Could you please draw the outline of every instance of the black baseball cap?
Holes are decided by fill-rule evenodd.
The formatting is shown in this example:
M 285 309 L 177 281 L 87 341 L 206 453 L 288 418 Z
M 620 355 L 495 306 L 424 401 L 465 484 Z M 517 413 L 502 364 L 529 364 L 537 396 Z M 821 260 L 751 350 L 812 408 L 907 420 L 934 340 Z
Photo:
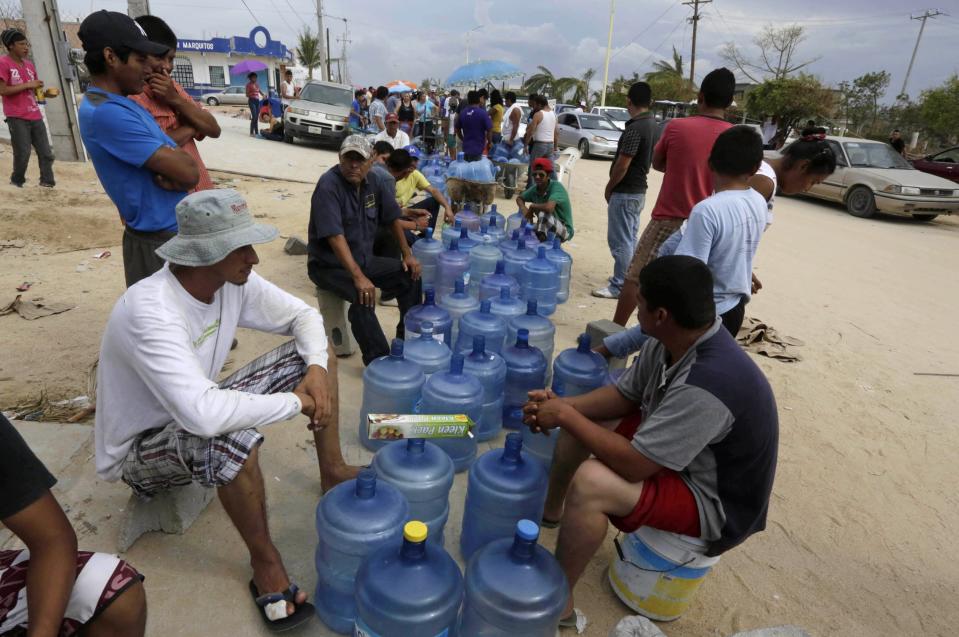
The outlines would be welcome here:
M 165 55 L 170 49 L 166 46 L 149 40 L 143 28 L 128 16 L 122 13 L 104 10 L 100 10 L 87 16 L 81 24 L 78 34 L 85 51 L 97 51 L 107 48 L 114 48 L 125 47 L 141 53 L 159 56 Z

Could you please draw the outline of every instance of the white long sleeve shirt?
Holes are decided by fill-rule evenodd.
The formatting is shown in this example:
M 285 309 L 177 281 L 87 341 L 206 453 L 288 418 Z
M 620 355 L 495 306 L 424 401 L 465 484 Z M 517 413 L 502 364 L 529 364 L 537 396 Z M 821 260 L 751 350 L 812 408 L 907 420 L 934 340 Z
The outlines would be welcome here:
M 308 365 L 327 366 L 327 341 L 321 315 L 305 303 L 252 272 L 246 285 L 225 284 L 215 295 L 211 304 L 201 302 L 185 290 L 167 266 L 128 289 L 115 305 L 104 332 L 99 359 L 95 432 L 97 473 L 102 479 L 114 481 L 120 478 L 122 464 L 135 438 L 143 432 L 173 423 L 200 437 L 213 437 L 237 430 L 265 425 L 291 418 L 301 411 L 301 401 L 292 393 L 261 395 L 219 388 L 215 379 L 228 356 L 237 326 L 294 336 L 297 350 Z

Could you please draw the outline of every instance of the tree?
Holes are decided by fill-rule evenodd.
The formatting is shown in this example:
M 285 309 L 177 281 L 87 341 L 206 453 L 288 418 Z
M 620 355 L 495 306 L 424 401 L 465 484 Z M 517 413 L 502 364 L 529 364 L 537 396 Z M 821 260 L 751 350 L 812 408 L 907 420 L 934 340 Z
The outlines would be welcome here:
M 845 91 L 843 98 L 846 107 L 847 117 L 853 125 L 857 133 L 861 134 L 866 127 L 871 128 L 875 126 L 879 113 L 879 100 L 889 86 L 891 75 L 886 71 L 880 71 L 865 74 L 853 80 L 851 85 L 845 82 L 842 87 Z
M 920 113 L 926 129 L 932 135 L 941 143 L 952 143 L 959 132 L 959 75 L 953 74 L 942 86 L 922 92 L 921 97 Z
M 590 97 L 589 85 L 596 73 L 595 69 L 590 68 L 586 70 L 581 78 L 569 77 L 560 78 L 556 80 L 556 85 L 557 99 L 564 97 L 572 90 L 572 95 L 571 102 L 576 103 L 583 102 L 588 104 Z
M 659 100 L 682 101 L 689 101 L 694 95 L 694 91 L 690 86 L 683 66 L 683 59 L 673 46 L 672 53 L 672 63 L 662 59 L 654 63 L 654 70 L 646 74 L 644 79 L 650 86 L 654 99 Z
M 683 59 L 674 46 L 672 48 L 672 64 L 664 60 L 658 60 L 652 64 L 655 70 L 645 75 L 647 81 L 652 77 L 670 77 L 674 76 L 685 77 L 685 73 L 683 65 Z
M 759 50 L 758 59 L 754 59 L 738 48 L 734 42 L 727 42 L 720 54 L 723 59 L 737 67 L 743 75 L 758 83 L 767 78 L 777 80 L 785 78 L 818 60 L 819 56 L 802 62 L 795 60 L 798 48 L 805 38 L 805 28 L 797 24 L 777 28 L 769 24 L 751 41 Z
M 746 96 L 747 107 L 749 111 L 775 117 L 778 124 L 777 135 L 784 140 L 791 128 L 797 128 L 804 120 L 825 118 L 831 115 L 834 101 L 834 93 L 812 75 L 801 73 L 796 76 L 767 80 L 752 89 Z
M 555 90 L 557 79 L 555 75 L 546 66 L 538 65 L 539 72 L 528 77 L 523 86 L 525 90 L 531 93 L 536 93 L 549 94 Z
M 318 37 L 314 36 L 308 26 L 305 30 L 298 35 L 297 48 L 297 56 L 300 64 L 308 69 L 309 78 L 313 80 L 313 70 L 321 65 L 321 44 Z

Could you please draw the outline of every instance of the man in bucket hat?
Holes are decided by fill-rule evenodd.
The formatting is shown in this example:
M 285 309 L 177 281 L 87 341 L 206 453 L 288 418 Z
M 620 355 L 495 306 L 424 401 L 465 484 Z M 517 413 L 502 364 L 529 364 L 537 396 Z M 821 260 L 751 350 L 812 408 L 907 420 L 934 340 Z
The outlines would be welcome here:
M 168 263 L 159 271 L 129 288 L 113 308 L 102 342 L 97 382 L 96 463 L 99 477 L 109 481 L 123 480 L 138 496 L 149 497 L 168 488 L 195 482 L 214 489 L 248 549 L 254 574 L 249 587 L 270 629 L 285 629 L 307 621 L 314 610 L 290 580 L 268 530 L 263 480 L 258 461 L 258 448 L 264 438 L 256 428 L 305 414 L 315 438 L 323 490 L 355 476 L 357 469 L 344 464 L 339 445 L 335 357 L 329 356 L 322 318 L 315 309 L 257 275 L 252 269 L 259 261 L 253 246 L 276 238 L 276 228 L 254 222 L 247 203 L 235 190 L 209 190 L 188 195 L 176 208 L 179 233 L 156 251 Z M 226 360 L 238 326 L 293 336 L 293 340 L 267 353 L 217 384 L 216 379 Z

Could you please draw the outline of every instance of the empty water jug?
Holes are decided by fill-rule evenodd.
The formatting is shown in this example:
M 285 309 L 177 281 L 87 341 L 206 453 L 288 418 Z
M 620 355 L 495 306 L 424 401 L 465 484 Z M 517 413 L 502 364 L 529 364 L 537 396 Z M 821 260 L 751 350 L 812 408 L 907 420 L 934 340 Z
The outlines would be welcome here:
M 483 387 L 482 404 L 481 414 L 474 434 L 479 443 L 493 438 L 498 434 L 502 427 L 503 404 L 507 369 L 505 361 L 500 355 L 487 349 L 484 335 L 474 335 L 473 340 L 472 350 L 464 359 L 464 371 L 475 376 Z
M 537 301 L 537 312 L 544 316 L 550 316 L 555 312 L 557 303 L 557 296 L 559 288 L 559 268 L 546 258 L 546 246 L 540 245 L 537 250 L 537 257 L 528 261 L 523 266 L 523 294 L 525 299 Z
M 421 334 L 421 324 L 427 321 L 432 322 L 433 330 L 433 337 L 440 342 L 451 344 L 452 320 L 448 311 L 436 304 L 436 293 L 433 288 L 424 288 L 424 299 L 423 303 L 410 309 L 404 318 L 404 329 L 406 338 L 411 339 Z
M 461 225 L 460 231 L 461 233 L 458 239 L 458 249 L 463 252 L 469 253 L 479 242 L 470 236 L 468 229 L 465 225 Z
M 397 414 L 414 414 L 425 380 L 425 376 L 420 366 L 404 357 L 404 341 L 396 339 L 392 342 L 390 355 L 378 358 L 370 363 L 363 372 L 363 396 L 359 419 L 359 439 L 365 448 L 375 451 L 387 443 L 389 439 L 373 439 L 369 438 L 368 417 L 370 413 Z
M 430 169 L 427 178 L 430 184 L 444 195 L 444 198 L 447 195 L 446 184 L 442 171 L 439 167 L 434 167 Z
M 504 345 L 506 333 L 506 323 L 503 318 L 492 313 L 490 299 L 480 303 L 480 307 L 465 314 L 460 318 L 458 326 L 458 334 L 454 349 L 458 352 L 464 352 L 472 349 L 474 336 L 484 336 L 485 349 L 500 354 Z
M 453 321 L 451 335 L 450 347 L 455 349 L 455 344 L 457 340 L 460 320 L 462 316 L 471 311 L 479 309 L 479 303 L 477 299 L 469 295 L 463 280 L 456 280 L 453 292 L 444 296 L 441 300 L 442 307 L 448 311 Z
M 499 213 L 498 208 L 496 203 L 492 203 L 488 211 L 481 216 L 482 223 L 485 225 L 489 225 L 491 220 L 495 220 L 495 226 L 499 228 L 505 232 L 506 224 L 506 219 L 503 215 Z
M 445 249 L 448 249 L 452 240 L 459 239 L 461 234 L 462 224 L 459 220 L 455 220 L 452 226 L 448 225 L 443 228 L 441 235 L 442 242 Z
M 529 331 L 523 328 L 518 331 L 514 345 L 504 348 L 503 354 L 507 367 L 507 375 L 503 411 L 503 427 L 510 429 L 519 429 L 523 424 L 522 408 L 528 400 L 528 392 L 546 387 L 546 360 L 541 350 L 529 344 Z
M 393 485 L 405 496 L 409 505 L 409 519 L 422 521 L 428 526 L 430 542 L 443 545 L 444 530 L 449 514 L 449 494 L 454 480 L 454 469 L 452 461 L 446 453 L 434 444 L 423 439 L 409 439 L 382 447 L 374 456 L 371 467 L 376 473 L 379 480 Z
M 505 231 L 503 226 L 503 222 L 494 217 L 487 221 L 482 222 L 485 224 L 481 227 L 481 231 L 485 231 L 489 238 L 489 242 L 493 243 L 497 245 L 505 239 Z
M 525 216 L 521 210 L 517 210 L 517 212 L 509 216 L 506 222 L 505 233 L 510 234 L 515 230 L 521 230 L 526 222 Z
M 481 223 L 479 216 L 474 212 L 468 203 L 462 210 L 457 213 L 454 218 L 460 221 L 462 226 L 466 228 L 470 231 L 479 231 Z
M 564 303 L 568 300 L 570 284 L 572 264 L 572 258 L 570 254 L 562 249 L 560 240 L 556 237 L 553 241 L 551 249 L 547 250 L 546 255 L 547 259 L 559 268 L 560 273 L 559 278 L 559 290 L 557 294 L 557 303 Z
M 505 253 L 508 251 L 517 249 L 517 248 L 521 233 L 520 229 L 514 229 L 508 233 L 509 237 L 500 242 L 499 248 Z
M 568 599 L 568 586 L 566 578 L 554 556 L 537 542 L 539 535 L 539 526 L 530 520 L 520 520 L 513 537 L 494 541 L 479 550 L 466 568 L 465 581 L 465 593 L 459 633 L 460 637 L 554 637 Z
M 420 334 L 406 340 L 404 347 L 404 355 L 406 359 L 419 365 L 427 379 L 434 373 L 448 369 L 451 352 L 450 347 L 434 338 L 432 321 L 424 321 L 420 327 Z
M 484 222 L 481 226 L 479 231 L 470 231 L 468 236 L 478 244 L 493 244 L 497 247 L 502 238 L 489 234 L 488 227 Z
M 498 298 L 502 287 L 507 286 L 510 291 L 510 295 L 516 298 L 520 297 L 521 290 L 518 282 L 515 278 L 505 273 L 505 261 L 501 259 L 496 263 L 494 272 L 481 280 L 478 297 L 480 301 L 488 299 Z
M 495 243 L 480 243 L 471 250 L 469 257 L 470 261 L 469 278 L 469 293 L 478 299 L 482 282 L 486 277 L 495 273 L 497 267 L 497 263 L 503 260 L 503 253 Z
M 468 561 L 474 552 L 494 540 L 511 537 L 514 533 L 517 522 L 522 519 L 541 519 L 547 490 L 548 475 L 544 466 L 538 461 L 522 451 L 522 439 L 520 433 L 511 433 L 506 436 L 505 448 L 491 450 L 479 457 L 470 470 L 462 524 L 460 546 L 463 559 Z
M 505 285 L 500 288 L 500 293 L 498 297 L 490 299 L 491 303 L 491 313 L 501 317 L 507 324 L 507 339 L 504 344 L 510 342 L 509 333 L 509 324 L 512 319 L 525 313 L 526 309 L 526 305 L 522 300 L 511 295 L 511 288 Z
M 536 257 L 536 252 L 528 248 L 525 239 L 521 238 L 518 241 L 516 250 L 504 250 L 505 273 L 515 278 L 521 287 L 521 295 L 525 285 L 525 276 L 523 266 L 529 261 Z
M 458 239 L 453 239 L 450 244 L 449 249 L 440 254 L 438 258 L 438 278 L 436 290 L 439 299 L 453 291 L 457 281 L 463 281 L 468 284 L 464 277 L 468 273 L 469 263 L 469 257 L 468 253 L 460 251 Z
M 538 303 L 534 300 L 529 300 L 527 304 L 527 309 L 525 313 L 510 320 L 507 327 L 507 342 L 513 341 L 520 328 L 526 328 L 529 333 L 529 341 L 531 345 L 540 349 L 546 358 L 548 368 L 547 373 L 547 383 L 551 378 L 551 365 L 554 349 L 555 327 L 549 318 L 543 316 L 538 313 Z
M 319 540 L 315 555 L 317 582 L 314 600 L 317 614 L 327 626 L 338 633 L 347 634 L 354 630 L 356 611 L 354 600 L 355 576 L 364 557 L 380 548 L 389 547 L 398 551 L 402 541 L 402 526 L 409 518 L 409 507 L 405 497 L 393 485 L 377 482 L 375 471 L 364 469 L 357 478 L 339 484 L 324 495 L 316 509 L 316 527 Z
M 443 243 L 433 238 L 434 229 L 429 227 L 424 230 L 424 236 L 412 244 L 412 250 L 414 255 L 420 263 L 422 268 L 421 275 L 421 280 L 423 287 L 434 287 L 436 278 L 438 256 L 444 249 Z
M 440 545 L 427 541 L 431 536 L 427 527 L 421 521 L 410 521 L 403 528 L 403 542 L 400 548 L 388 547 L 371 554 L 363 561 L 356 578 L 355 592 L 357 612 L 354 635 L 361 637 L 443 637 L 456 634 L 459 610 L 463 594 L 463 579 L 457 564 Z
M 520 238 L 525 240 L 527 248 L 535 252 L 540 243 L 539 239 L 532 224 L 527 223 L 524 228 Z
M 465 176 L 467 164 L 464 157 L 465 156 L 463 152 L 458 152 L 456 160 L 450 163 L 448 167 L 448 177 L 452 177 L 461 179 L 465 179 Z
M 476 424 L 479 420 L 482 408 L 482 386 L 476 377 L 463 371 L 464 357 L 460 354 L 453 354 L 449 372 L 441 372 L 434 374 L 424 386 L 418 412 L 424 414 L 465 414 Z M 456 472 L 460 472 L 469 468 L 476 456 L 477 448 L 475 437 L 471 435 L 463 438 L 437 438 L 432 441 L 451 457 Z

